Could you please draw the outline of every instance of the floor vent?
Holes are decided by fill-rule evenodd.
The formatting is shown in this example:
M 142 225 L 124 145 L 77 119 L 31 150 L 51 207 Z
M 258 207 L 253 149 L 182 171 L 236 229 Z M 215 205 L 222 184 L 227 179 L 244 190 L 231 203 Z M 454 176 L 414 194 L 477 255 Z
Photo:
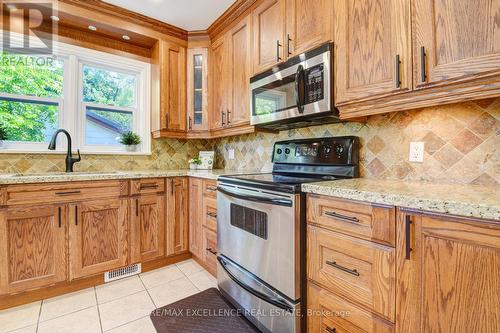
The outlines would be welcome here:
M 140 263 L 138 264 L 134 264 L 126 267 L 120 268 L 110 271 L 104 273 L 104 281 L 105 283 L 120 279 L 141 273 L 141 265 Z

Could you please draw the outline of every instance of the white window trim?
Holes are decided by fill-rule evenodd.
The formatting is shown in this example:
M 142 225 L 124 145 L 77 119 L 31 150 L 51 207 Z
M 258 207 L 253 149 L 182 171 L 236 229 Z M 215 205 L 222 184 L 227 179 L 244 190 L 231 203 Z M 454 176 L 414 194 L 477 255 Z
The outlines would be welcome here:
M 151 155 L 151 138 L 150 123 L 151 103 L 150 98 L 151 86 L 151 64 L 140 61 L 56 41 L 53 41 L 53 54 L 60 58 L 64 58 L 64 77 L 63 98 L 50 98 L 8 94 L 0 92 L 0 97 L 29 101 L 58 102 L 60 112 L 58 128 L 64 128 L 71 134 L 73 141 L 73 151 L 80 149 L 81 154 L 96 154 Z M 133 131 L 139 135 L 142 141 L 139 152 L 127 152 L 124 146 L 100 145 L 85 145 L 85 120 L 83 110 L 83 106 L 93 104 L 83 102 L 82 69 L 83 64 L 89 65 L 122 73 L 128 73 L 136 75 L 136 105 L 133 114 Z M 4 141 L 4 148 L 0 149 L 0 153 L 65 153 L 66 139 L 60 136 L 56 151 L 49 151 L 46 143 Z M 11 32 L 11 45 L 18 46 L 23 46 L 23 35 Z M 35 45 L 40 42 L 36 40 L 30 40 L 30 45 Z M 114 107 L 105 105 L 106 108 L 114 109 Z M 127 109 L 119 107 L 120 110 Z

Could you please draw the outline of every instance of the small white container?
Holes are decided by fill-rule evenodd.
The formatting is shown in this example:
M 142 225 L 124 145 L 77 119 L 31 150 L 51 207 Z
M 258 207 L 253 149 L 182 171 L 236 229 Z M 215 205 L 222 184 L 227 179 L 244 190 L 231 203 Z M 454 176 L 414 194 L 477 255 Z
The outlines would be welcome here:
M 137 152 L 138 150 L 139 145 L 126 145 L 125 147 L 127 152 Z
M 197 170 L 198 166 L 198 165 L 194 163 L 190 163 L 189 166 L 190 170 Z

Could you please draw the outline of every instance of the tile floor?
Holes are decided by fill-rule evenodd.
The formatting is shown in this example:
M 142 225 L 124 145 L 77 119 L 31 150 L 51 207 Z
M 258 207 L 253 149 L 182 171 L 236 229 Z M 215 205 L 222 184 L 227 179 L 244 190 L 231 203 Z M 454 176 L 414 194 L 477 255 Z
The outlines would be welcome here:
M 216 286 L 216 279 L 191 259 L 183 262 L 99 286 L 9 309 L 0 311 L 0 333 L 8 332 L 17 333 L 90 333 L 99 332 L 122 333 L 152 333 L 156 332 L 149 318 L 150 311 L 176 301 L 205 289 Z

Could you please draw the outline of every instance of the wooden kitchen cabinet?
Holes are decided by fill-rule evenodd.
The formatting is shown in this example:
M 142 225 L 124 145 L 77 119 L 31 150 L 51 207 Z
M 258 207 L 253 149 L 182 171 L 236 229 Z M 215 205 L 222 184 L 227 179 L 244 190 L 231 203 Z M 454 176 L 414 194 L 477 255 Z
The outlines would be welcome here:
M 252 13 L 253 29 L 253 70 L 254 74 L 261 72 L 281 62 L 287 56 L 284 54 L 285 36 L 285 0 L 264 0 L 259 6 L 254 9 Z
M 189 207 L 188 178 L 184 177 L 177 177 L 173 178 L 167 179 L 167 202 L 166 206 L 167 212 L 166 239 L 166 254 L 170 255 L 182 253 L 188 251 L 189 247 L 189 241 L 188 239 L 189 229 L 188 211 Z
M 211 99 L 212 107 L 210 119 L 210 130 L 217 130 L 226 126 L 226 111 L 228 108 L 228 95 L 227 91 L 228 87 L 227 81 L 229 76 L 228 56 L 226 36 L 222 36 L 211 44 L 211 92 Z
M 65 205 L 47 205 L 43 206 L 26 206 L 2 209 L 0 211 L 0 294 L 7 294 L 51 285 L 66 280 L 67 276 L 66 243 L 67 211 Z
M 203 217 L 203 180 L 199 178 L 189 178 L 189 196 L 190 200 L 189 211 L 189 248 L 191 253 L 197 257 L 201 259 L 203 258 L 203 237 L 202 233 Z
M 398 94 L 411 89 L 411 62 L 409 0 L 362 0 L 358 1 L 340 0 L 334 0 L 335 27 L 334 31 L 335 49 L 336 104 L 341 104 L 384 95 Z
M 130 244 L 131 262 L 142 262 L 158 258 L 163 256 L 165 252 L 165 223 L 166 219 L 165 210 L 165 193 L 152 194 L 143 195 L 131 199 L 131 203 Z
M 187 52 L 187 103 L 188 121 L 187 126 L 189 132 L 206 131 L 209 129 L 208 110 L 208 49 L 205 47 L 199 48 L 190 48 Z
M 400 211 L 398 215 L 397 234 L 397 310 L 396 324 L 398 332 L 497 332 L 500 325 L 499 309 L 500 289 L 500 223 L 448 216 L 419 214 L 412 212 Z
M 119 198 L 109 198 L 105 200 L 89 200 L 79 203 L 73 203 L 69 205 L 69 246 L 70 278 L 74 279 L 82 277 L 105 272 L 119 267 L 126 266 L 128 261 L 128 243 L 127 239 L 128 231 L 128 200 Z
M 498 1 L 492 0 L 448 1 L 421 0 L 412 2 L 413 42 L 414 73 L 413 77 L 415 88 L 423 88 L 493 76 L 500 74 L 500 45 L 499 38 L 500 30 L 498 22 L 500 11 Z
M 332 40 L 333 28 L 333 0 L 286 0 L 286 35 L 284 47 L 286 51 L 286 57 L 291 57 L 302 53 L 321 45 L 326 42 Z

